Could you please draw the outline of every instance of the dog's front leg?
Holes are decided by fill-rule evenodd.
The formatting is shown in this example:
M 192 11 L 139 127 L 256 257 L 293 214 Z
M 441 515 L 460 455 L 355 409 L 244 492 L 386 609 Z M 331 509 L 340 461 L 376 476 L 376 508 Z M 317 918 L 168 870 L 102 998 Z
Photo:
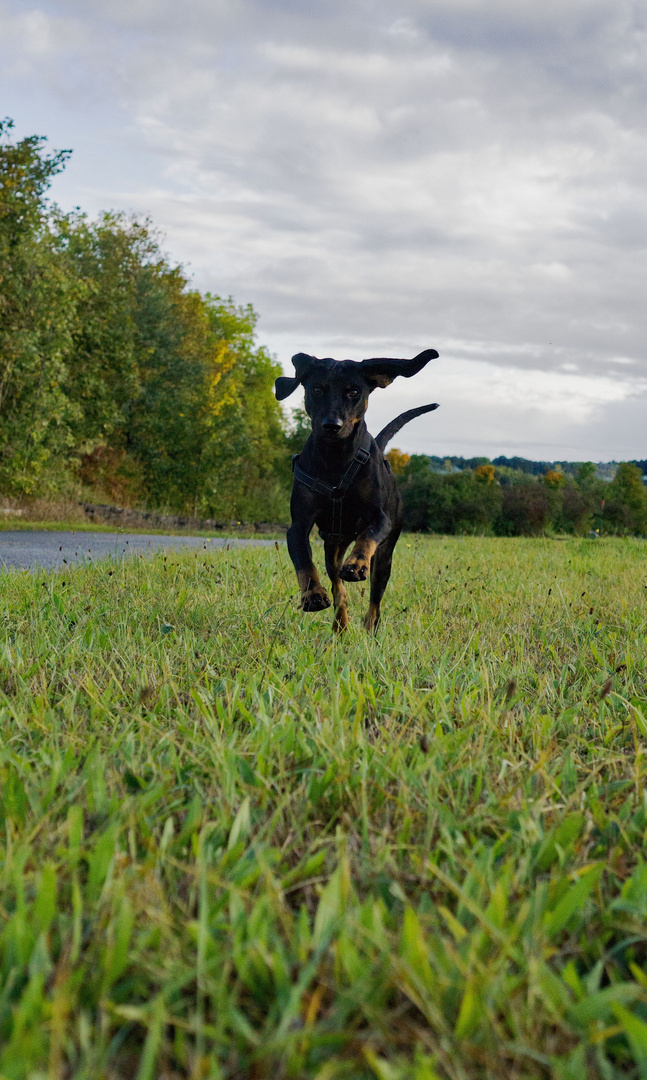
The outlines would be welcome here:
M 310 515 L 295 515 L 293 507 L 293 521 L 287 533 L 287 544 L 289 553 L 294 565 L 301 594 L 300 605 L 301 609 L 306 612 L 313 612 L 325 609 L 330 606 L 331 602 L 326 590 L 322 585 L 316 568 L 312 559 L 312 551 L 309 537 L 315 519 Z
M 373 523 L 358 536 L 352 551 L 340 570 L 340 577 L 347 581 L 363 581 L 369 576 L 372 558 L 378 546 L 390 533 L 392 526 L 391 520 L 385 512 L 380 510 Z

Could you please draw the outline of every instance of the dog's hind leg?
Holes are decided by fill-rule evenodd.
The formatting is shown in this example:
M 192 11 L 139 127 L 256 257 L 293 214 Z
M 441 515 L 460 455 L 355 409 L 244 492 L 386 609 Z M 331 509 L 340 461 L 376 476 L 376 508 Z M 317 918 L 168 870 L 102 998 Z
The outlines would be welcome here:
M 342 633 L 348 625 L 347 602 L 347 593 L 340 577 L 340 571 L 347 545 L 338 543 L 334 541 L 325 541 L 324 548 L 326 569 L 331 581 L 335 614 L 333 628 L 336 633 Z
M 364 627 L 370 633 L 376 633 L 379 624 L 380 616 L 381 602 L 390 577 L 392 564 L 392 555 L 400 533 L 399 525 L 380 545 L 375 552 L 371 565 L 371 579 L 369 608 L 364 620 Z

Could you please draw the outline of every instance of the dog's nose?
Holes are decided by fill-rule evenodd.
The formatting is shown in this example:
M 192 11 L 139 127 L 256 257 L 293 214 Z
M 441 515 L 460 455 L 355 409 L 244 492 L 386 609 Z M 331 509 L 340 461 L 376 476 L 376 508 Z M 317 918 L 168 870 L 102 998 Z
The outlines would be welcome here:
M 328 416 L 322 422 L 322 426 L 323 430 L 330 434 L 337 434 L 343 428 L 343 422 L 340 418 L 333 416 Z

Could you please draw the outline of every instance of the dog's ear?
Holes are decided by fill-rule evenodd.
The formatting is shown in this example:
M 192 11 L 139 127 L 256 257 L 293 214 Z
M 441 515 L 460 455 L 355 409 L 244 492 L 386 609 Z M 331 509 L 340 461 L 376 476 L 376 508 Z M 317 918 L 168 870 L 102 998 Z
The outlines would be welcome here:
M 300 384 L 300 379 L 282 376 L 275 379 L 275 393 L 277 400 L 282 401 L 295 391 Z
M 317 362 L 317 358 L 308 354 L 302 353 L 297 353 L 292 358 L 292 362 L 296 372 L 296 376 L 299 381 L 303 381 L 309 372 L 313 364 Z
M 386 387 L 398 376 L 409 378 L 416 374 L 429 362 L 439 356 L 438 352 L 432 348 L 422 352 L 412 359 L 378 358 L 365 359 L 361 362 L 360 367 L 362 373 L 370 384 L 374 387 Z
M 275 395 L 278 400 L 283 400 L 295 391 L 299 385 L 307 375 L 316 358 L 304 353 L 297 353 L 292 358 L 292 362 L 296 372 L 296 377 L 290 377 L 282 376 L 276 379 L 275 384 Z

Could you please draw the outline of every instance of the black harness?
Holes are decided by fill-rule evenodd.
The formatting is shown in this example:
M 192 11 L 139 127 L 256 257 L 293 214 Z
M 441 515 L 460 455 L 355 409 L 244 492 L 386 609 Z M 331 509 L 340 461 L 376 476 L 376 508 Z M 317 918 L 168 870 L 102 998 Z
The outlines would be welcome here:
M 346 535 L 342 530 L 342 517 L 343 499 L 353 481 L 362 467 L 370 458 L 371 435 L 366 431 L 362 443 L 336 485 L 331 485 L 318 478 L 312 477 L 304 471 L 298 463 L 299 455 L 294 455 L 292 459 L 292 467 L 295 479 L 304 486 L 328 499 L 332 505 L 332 530 L 323 534 L 320 528 L 320 534 L 324 540 L 342 540 Z

